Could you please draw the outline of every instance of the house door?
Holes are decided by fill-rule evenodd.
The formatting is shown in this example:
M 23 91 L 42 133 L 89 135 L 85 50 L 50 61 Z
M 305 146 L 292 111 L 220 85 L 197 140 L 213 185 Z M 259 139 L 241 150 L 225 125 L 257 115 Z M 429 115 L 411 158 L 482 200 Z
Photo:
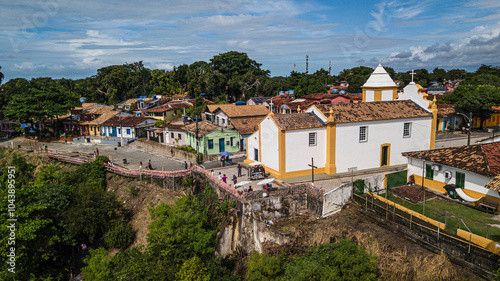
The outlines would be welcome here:
M 225 150 L 225 140 L 224 138 L 220 138 L 219 141 L 219 153 L 224 152 Z
M 388 166 L 389 164 L 389 150 L 390 146 L 388 145 L 383 145 L 381 148 L 381 166 Z
M 116 127 L 112 127 L 112 136 L 117 136 L 117 132 Z

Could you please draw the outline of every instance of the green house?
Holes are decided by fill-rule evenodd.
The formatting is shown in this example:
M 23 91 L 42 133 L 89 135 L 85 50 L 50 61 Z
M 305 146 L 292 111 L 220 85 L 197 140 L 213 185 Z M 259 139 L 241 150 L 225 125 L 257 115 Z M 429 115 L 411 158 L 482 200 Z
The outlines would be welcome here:
M 230 128 L 222 128 L 205 120 L 203 121 L 197 123 L 199 124 L 194 123 L 184 126 L 184 129 L 186 134 L 185 145 L 190 146 L 196 150 L 196 126 L 198 126 L 198 151 L 206 155 L 212 155 L 227 151 L 232 153 L 240 151 L 240 136 L 239 132 Z

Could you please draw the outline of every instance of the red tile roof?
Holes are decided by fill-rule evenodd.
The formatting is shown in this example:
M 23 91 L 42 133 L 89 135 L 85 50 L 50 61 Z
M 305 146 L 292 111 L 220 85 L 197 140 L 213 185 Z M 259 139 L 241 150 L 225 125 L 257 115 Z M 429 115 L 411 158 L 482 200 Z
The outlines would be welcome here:
M 294 113 L 290 114 L 275 114 L 271 117 L 276 123 L 280 129 L 285 130 L 301 129 L 308 128 L 312 128 L 324 126 L 319 119 L 315 116 L 311 114 L 307 113 Z
M 395 101 L 370 102 L 360 103 L 348 103 L 328 104 L 314 105 L 328 118 L 330 115 L 330 108 L 333 112 L 333 116 L 336 123 L 358 122 L 363 121 L 382 120 L 403 118 L 424 117 L 431 116 L 431 114 L 417 105 L 413 102 L 409 100 L 399 100 Z
M 121 126 L 126 127 L 133 127 L 137 125 L 146 120 L 150 119 L 154 120 L 153 118 L 145 117 L 139 117 L 132 116 L 128 117 L 121 117 Z M 115 116 L 100 124 L 103 126 L 120 126 L 120 117 L 116 116 Z
M 146 112 L 162 112 L 179 109 L 184 108 L 188 108 L 192 106 L 192 104 L 185 102 L 171 102 L 160 106 L 154 107 L 146 110 Z

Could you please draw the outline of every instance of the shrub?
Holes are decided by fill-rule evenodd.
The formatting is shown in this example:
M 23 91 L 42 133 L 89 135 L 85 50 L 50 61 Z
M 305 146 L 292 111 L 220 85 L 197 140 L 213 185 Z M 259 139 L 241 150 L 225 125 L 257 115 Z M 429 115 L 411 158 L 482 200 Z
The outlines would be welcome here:
M 112 226 L 104 235 L 104 241 L 109 247 L 118 248 L 124 249 L 131 245 L 134 241 L 134 234 L 130 225 L 126 223 L 123 218 L 119 218 L 112 221 Z
M 451 125 L 448 125 L 447 129 L 451 132 L 455 130 L 455 126 Z

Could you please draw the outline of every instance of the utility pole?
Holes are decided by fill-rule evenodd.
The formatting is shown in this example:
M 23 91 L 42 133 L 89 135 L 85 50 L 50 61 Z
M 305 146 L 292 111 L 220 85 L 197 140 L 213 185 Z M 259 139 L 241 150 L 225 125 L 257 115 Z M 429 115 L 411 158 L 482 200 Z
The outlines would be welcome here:
M 198 118 L 199 117 L 195 116 L 195 120 L 196 126 L 195 130 L 196 146 L 196 161 L 198 165 L 199 163 L 199 156 L 198 158 L 199 152 L 199 148 L 198 131 Z
M 120 124 L 120 144 L 121 146 L 125 145 L 123 143 L 123 134 L 122 123 L 121 114 L 119 113 L 118 112 Z
M 306 55 L 306 75 L 308 72 L 308 59 L 309 55 Z
M 425 190 L 424 183 L 426 167 L 425 162 L 425 158 L 423 161 L 423 166 L 422 170 L 423 168 L 422 175 L 422 189 L 424 194 L 423 207 L 423 213 L 422 213 L 425 217 Z
M 472 118 L 472 112 L 470 112 L 469 117 L 468 135 L 468 141 L 467 145 L 469 146 L 470 144 L 471 132 L 473 119 Z

